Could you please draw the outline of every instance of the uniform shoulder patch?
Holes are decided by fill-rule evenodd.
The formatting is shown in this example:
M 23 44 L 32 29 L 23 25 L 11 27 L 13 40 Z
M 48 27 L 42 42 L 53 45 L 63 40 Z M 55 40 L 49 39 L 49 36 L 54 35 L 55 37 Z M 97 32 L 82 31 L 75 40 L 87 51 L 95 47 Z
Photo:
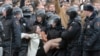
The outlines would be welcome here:
M 68 30 L 69 31 L 71 31 L 72 30 L 72 26 L 70 26 Z
M 19 25 L 19 21 L 14 22 L 18 25 Z

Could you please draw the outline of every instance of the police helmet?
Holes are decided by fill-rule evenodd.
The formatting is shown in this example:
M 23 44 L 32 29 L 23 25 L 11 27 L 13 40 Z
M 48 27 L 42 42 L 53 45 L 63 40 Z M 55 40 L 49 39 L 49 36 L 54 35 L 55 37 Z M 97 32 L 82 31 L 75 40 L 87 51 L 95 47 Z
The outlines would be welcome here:
M 4 7 L 6 10 L 6 11 L 10 9 L 12 9 L 12 5 L 8 4 L 4 4 L 0 7 Z
M 45 18 L 45 11 L 46 10 L 40 9 L 36 11 L 36 15 L 38 18 L 38 16 L 43 18 L 41 19 L 45 20 L 46 16 Z
M 67 15 L 70 15 L 68 16 L 72 18 L 70 19 L 74 19 L 78 14 L 77 11 L 78 13 L 78 8 L 77 8 L 73 6 L 71 7 L 66 11 Z
M 46 15 L 46 19 L 48 20 L 51 16 L 55 15 L 51 12 L 47 12 Z
M 76 7 L 72 6 L 65 12 L 68 14 L 72 12 L 73 11 L 77 12 L 79 9 Z
M 42 14 L 45 15 L 45 10 L 41 9 L 37 9 L 39 10 L 36 10 L 36 15 Z
M 22 9 L 23 13 L 23 16 L 31 16 L 32 15 L 31 12 L 30 8 L 28 6 L 24 6 Z
M 12 5 L 8 4 L 4 4 L 0 7 L 4 7 L 6 12 L 6 16 L 11 16 L 12 14 Z
M 17 7 L 16 7 L 14 8 L 13 9 L 13 15 L 15 15 L 20 14 L 23 18 L 23 13 L 21 8 Z
M 53 24 L 55 20 L 60 19 L 60 17 L 56 14 L 55 14 L 48 19 L 48 23 L 49 25 Z

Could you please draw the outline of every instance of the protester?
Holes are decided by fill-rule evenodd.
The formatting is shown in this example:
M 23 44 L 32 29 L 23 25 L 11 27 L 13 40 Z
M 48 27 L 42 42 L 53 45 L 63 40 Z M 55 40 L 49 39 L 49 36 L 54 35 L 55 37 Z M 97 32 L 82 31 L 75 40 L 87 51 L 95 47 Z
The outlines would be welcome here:
M 26 33 L 22 33 L 22 38 L 24 38 L 29 39 L 30 37 L 30 43 L 28 49 L 28 56 L 42 56 L 40 55 L 45 56 L 46 56 L 46 54 L 49 50 L 53 48 L 57 48 L 59 46 L 59 42 L 62 40 L 60 38 L 51 40 L 46 43 L 45 44 L 45 45 L 42 44 L 41 40 L 41 36 L 40 32 L 41 34 L 41 30 L 40 26 L 36 25 L 35 25 L 32 30 L 31 34 L 26 34 L 28 33 L 24 34 Z

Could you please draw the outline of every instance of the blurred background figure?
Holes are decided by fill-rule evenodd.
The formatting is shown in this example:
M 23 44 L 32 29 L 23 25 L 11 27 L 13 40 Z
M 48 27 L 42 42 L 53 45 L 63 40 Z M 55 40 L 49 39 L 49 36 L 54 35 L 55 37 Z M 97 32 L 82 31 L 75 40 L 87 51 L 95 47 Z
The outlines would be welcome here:
M 0 5 L 4 4 L 3 3 L 3 0 L 0 0 Z
M 4 3 L 7 4 L 12 4 L 12 0 L 4 0 Z

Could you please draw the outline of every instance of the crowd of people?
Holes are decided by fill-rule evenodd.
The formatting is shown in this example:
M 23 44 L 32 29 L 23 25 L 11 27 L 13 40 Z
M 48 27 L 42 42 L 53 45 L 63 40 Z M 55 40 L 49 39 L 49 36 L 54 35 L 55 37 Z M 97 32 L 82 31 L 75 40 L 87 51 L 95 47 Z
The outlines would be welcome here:
M 0 0 L 0 47 L 2 47 L 1 51 L 0 49 L 1 56 L 100 56 L 100 1 L 98 0 Z

